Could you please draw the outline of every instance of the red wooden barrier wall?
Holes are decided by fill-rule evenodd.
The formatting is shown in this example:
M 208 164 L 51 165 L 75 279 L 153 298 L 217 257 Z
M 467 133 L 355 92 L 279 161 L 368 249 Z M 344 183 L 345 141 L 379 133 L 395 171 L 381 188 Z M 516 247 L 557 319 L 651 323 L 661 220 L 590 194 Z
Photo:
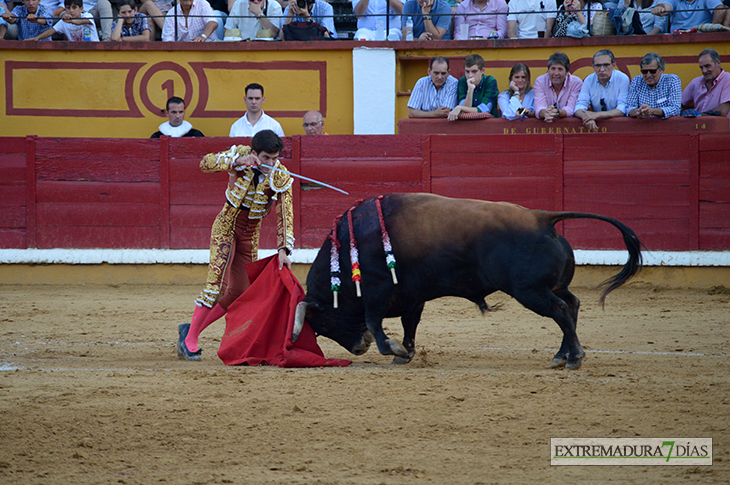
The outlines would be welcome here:
M 651 250 L 728 250 L 730 244 L 730 133 L 626 133 L 590 135 L 431 135 L 287 137 L 281 160 L 292 171 L 337 185 L 350 193 L 349 197 L 308 183 L 294 184 L 296 247 L 319 247 L 331 226 L 332 220 L 358 200 L 384 193 L 425 191 L 455 197 L 510 201 L 532 208 L 594 212 L 616 217 L 632 227 Z M 249 140 L 222 138 L 139 140 L 135 139 L 62 139 L 29 137 L 25 138 L 0 138 L 0 248 L 207 248 L 211 222 L 223 204 L 227 174 L 204 174 L 197 168 L 201 156 Z M 583 220 L 563 222 L 559 228 L 576 248 L 623 249 L 618 232 L 608 224 Z M 274 247 L 275 217 L 266 218 L 260 247 Z

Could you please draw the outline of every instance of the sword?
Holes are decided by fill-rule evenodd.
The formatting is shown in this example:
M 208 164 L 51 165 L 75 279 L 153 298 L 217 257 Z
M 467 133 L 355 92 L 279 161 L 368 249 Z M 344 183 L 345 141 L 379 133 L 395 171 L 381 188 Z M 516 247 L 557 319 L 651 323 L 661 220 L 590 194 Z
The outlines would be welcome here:
M 258 163 L 259 166 L 278 171 L 303 180 L 318 184 L 322 186 L 342 193 L 349 196 L 349 193 L 343 190 L 323 182 L 310 178 L 297 174 L 278 168 L 261 163 Z

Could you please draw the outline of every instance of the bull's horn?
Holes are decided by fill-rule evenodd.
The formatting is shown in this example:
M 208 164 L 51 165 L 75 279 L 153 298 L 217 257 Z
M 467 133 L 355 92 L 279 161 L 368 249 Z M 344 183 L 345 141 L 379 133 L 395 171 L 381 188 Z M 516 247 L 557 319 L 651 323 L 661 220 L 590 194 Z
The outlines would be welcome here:
M 307 306 L 308 304 L 304 301 L 302 301 L 297 304 L 295 315 L 294 324 L 292 334 L 292 343 L 296 342 L 300 334 L 303 327 Z

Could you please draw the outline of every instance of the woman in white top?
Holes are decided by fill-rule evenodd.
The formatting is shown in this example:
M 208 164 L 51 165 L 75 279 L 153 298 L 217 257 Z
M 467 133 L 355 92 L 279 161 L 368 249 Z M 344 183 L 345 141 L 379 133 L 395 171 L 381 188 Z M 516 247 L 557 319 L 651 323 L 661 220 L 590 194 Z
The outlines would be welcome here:
M 531 74 L 528 66 L 522 63 L 519 63 L 514 65 L 510 72 L 509 79 L 510 83 L 508 89 L 499 94 L 498 99 L 498 104 L 502 113 L 502 117 L 509 120 L 515 120 L 524 117 L 534 117 L 534 92 L 531 86 Z

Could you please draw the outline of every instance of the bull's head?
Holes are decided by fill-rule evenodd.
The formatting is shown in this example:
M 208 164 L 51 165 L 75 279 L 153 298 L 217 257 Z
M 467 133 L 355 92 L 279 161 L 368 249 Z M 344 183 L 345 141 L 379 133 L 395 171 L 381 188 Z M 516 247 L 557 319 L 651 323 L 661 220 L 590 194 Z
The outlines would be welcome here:
M 301 301 L 297 306 L 293 331 L 292 342 L 296 341 L 302 329 L 305 319 L 317 334 L 330 338 L 355 355 L 365 354 L 374 340 L 372 333 L 362 324 L 354 324 L 343 319 L 341 315 L 336 315 L 333 308 L 325 308 L 314 302 Z

